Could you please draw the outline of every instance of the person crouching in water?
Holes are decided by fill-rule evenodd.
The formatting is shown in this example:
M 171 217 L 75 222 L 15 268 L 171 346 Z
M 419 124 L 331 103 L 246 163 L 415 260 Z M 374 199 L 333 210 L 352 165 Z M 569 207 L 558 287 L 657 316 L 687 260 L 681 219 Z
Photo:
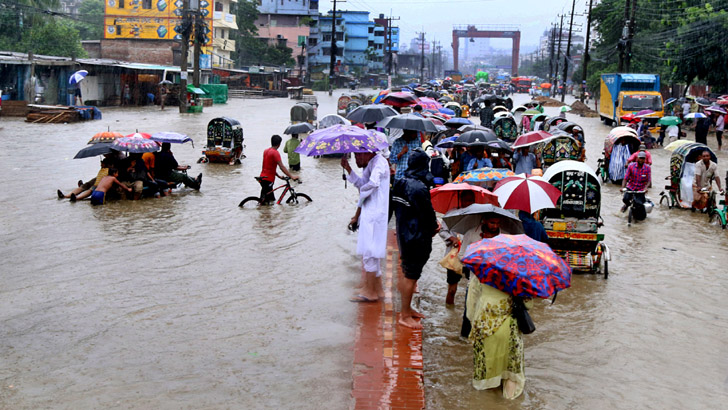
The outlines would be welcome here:
M 115 185 L 116 185 L 130 193 L 132 192 L 132 188 L 125 185 L 118 180 L 117 177 L 119 173 L 115 168 L 110 168 L 107 176 L 103 177 L 97 186 L 91 194 L 90 201 L 92 205 L 103 205 L 105 201 L 106 192 Z
M 428 260 L 432 249 L 432 238 L 440 229 L 431 201 L 429 187 L 432 177 L 429 171 L 429 157 L 419 147 L 411 153 L 408 159 L 408 165 L 404 178 L 395 181 L 393 189 L 393 203 L 395 207 L 397 237 L 400 253 L 400 259 L 403 276 L 398 277 L 398 288 L 401 298 L 401 310 L 399 324 L 414 329 L 421 329 L 422 325 L 416 320 L 425 317 L 411 307 L 411 301 L 417 281 L 420 277 L 424 266 Z

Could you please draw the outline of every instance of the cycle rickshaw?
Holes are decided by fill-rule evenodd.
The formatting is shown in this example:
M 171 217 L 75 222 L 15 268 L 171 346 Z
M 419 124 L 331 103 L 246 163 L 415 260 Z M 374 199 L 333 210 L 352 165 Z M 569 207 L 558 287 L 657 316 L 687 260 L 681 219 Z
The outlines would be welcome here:
M 291 108 L 290 113 L 290 120 L 292 124 L 303 122 L 308 122 L 315 127 L 317 118 L 316 108 L 312 105 L 307 103 L 297 103 Z
M 566 160 L 579 161 L 581 156 L 581 144 L 572 135 L 568 134 L 565 131 L 557 130 L 552 133 L 554 137 L 535 146 L 535 154 L 539 157 L 544 170 L 557 163 Z
M 243 153 L 243 129 L 239 121 L 228 117 L 220 117 L 212 119 L 208 124 L 207 131 L 207 141 L 205 149 L 201 152 L 205 155 L 197 161 L 199 163 L 217 163 L 240 164 L 245 155 Z
M 665 186 L 665 191 L 660 192 L 660 205 L 666 205 L 670 208 L 680 208 L 691 209 L 693 200 L 693 191 L 694 171 L 695 165 L 703 151 L 708 150 L 710 153 L 712 161 L 717 163 L 717 158 L 714 152 L 707 146 L 701 143 L 690 142 L 678 147 L 672 153 L 670 161 L 670 184 Z
M 598 168 L 597 172 L 603 182 L 610 181 L 614 183 L 621 183 L 624 177 L 626 170 L 627 160 L 633 153 L 638 151 L 641 142 L 637 135 L 637 131 L 629 127 L 622 126 L 612 129 L 605 139 L 603 157 L 598 160 Z
M 518 125 L 512 115 L 505 110 L 504 115 L 503 115 L 494 119 L 492 128 L 496 135 L 501 139 L 512 145 L 514 143 L 519 134 L 518 129 Z

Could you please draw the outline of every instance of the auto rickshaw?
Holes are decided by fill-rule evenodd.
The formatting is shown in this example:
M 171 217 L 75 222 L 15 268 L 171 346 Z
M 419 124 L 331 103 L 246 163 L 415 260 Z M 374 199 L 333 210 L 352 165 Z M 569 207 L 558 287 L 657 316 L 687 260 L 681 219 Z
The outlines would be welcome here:
M 554 117 L 550 118 L 544 122 L 544 131 L 548 131 L 552 129 L 557 127 L 560 123 L 567 122 L 566 118 L 556 116 L 558 117 Z
M 563 131 L 559 130 L 552 133 L 555 137 L 535 146 L 535 154 L 541 159 L 542 167 L 546 169 L 559 162 L 567 160 L 579 161 L 581 156 L 581 144 L 572 136 Z
M 641 142 L 637 135 L 637 131 L 629 127 L 622 127 L 613 128 L 605 139 L 603 157 L 598 160 L 599 167 L 598 173 L 602 181 L 610 180 L 614 183 L 621 183 L 624 177 L 626 170 L 627 160 L 634 152 L 638 151 Z
M 595 172 L 583 162 L 566 160 L 554 165 L 544 172 L 543 178 L 562 192 L 556 208 L 542 210 L 542 222 L 547 233 L 549 246 L 570 265 L 575 272 L 596 273 L 601 272 L 606 280 L 608 276 L 608 262 L 610 258 L 609 247 L 603 242 L 604 234 L 599 234 L 598 229 L 604 224 L 600 217 L 601 193 L 601 185 Z
M 542 130 L 543 123 L 549 119 L 549 115 L 542 113 L 538 114 L 536 114 L 531 118 L 530 127 L 530 131 L 537 131 Z
M 207 141 L 205 149 L 201 152 L 205 155 L 197 161 L 199 163 L 217 163 L 240 164 L 245 155 L 243 153 L 243 129 L 239 121 L 226 117 L 213 118 L 208 124 L 207 131 Z
M 694 180 L 694 171 L 695 165 L 703 151 L 708 150 L 711 156 L 711 161 L 716 162 L 718 161 L 714 152 L 707 146 L 701 143 L 690 142 L 676 148 L 673 152 L 670 159 L 670 185 L 665 186 L 665 191 L 661 192 L 660 204 L 669 206 L 667 208 L 679 207 L 688 209 L 692 207 L 693 197 L 693 191 L 692 187 Z
M 344 94 L 339 97 L 339 98 L 337 102 L 337 114 L 342 116 L 346 116 L 348 114 L 347 109 L 347 107 L 352 98 L 349 94 Z
M 512 115 L 510 115 L 506 110 L 505 114 L 494 119 L 492 127 L 493 130 L 498 137 L 499 138 L 508 143 L 511 144 L 515 141 L 519 134 L 518 129 L 518 125 Z
M 291 108 L 290 115 L 290 120 L 293 124 L 301 122 L 308 122 L 314 126 L 317 119 L 316 111 L 315 107 L 307 103 L 297 103 Z

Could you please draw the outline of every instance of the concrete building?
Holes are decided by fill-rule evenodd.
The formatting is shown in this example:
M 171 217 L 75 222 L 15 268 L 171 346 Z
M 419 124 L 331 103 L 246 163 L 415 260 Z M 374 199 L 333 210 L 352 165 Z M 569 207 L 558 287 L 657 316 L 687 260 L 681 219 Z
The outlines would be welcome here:
M 233 40 L 238 29 L 236 22 L 235 8 L 238 0 L 215 0 L 214 4 L 213 19 L 213 32 L 212 55 L 212 67 L 230 69 L 234 67 L 234 62 L 231 58 L 231 53 L 235 51 L 235 40 Z
M 396 56 L 399 52 L 399 27 L 392 27 L 389 31 L 389 20 L 381 13 L 379 17 L 374 19 L 375 26 L 371 29 L 370 33 L 369 46 L 373 49 L 376 56 L 369 66 L 371 72 L 379 70 L 386 71 L 388 63 L 388 40 L 391 35 L 392 67 L 393 73 L 395 69 Z

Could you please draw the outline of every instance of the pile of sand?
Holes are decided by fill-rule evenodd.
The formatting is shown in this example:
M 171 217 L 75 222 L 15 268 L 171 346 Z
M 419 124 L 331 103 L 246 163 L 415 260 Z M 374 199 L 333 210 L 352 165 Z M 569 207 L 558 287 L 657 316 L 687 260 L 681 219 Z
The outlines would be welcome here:
M 571 111 L 572 114 L 577 114 L 582 117 L 599 117 L 599 113 L 597 111 L 593 110 L 583 103 L 579 101 L 575 101 L 571 106 L 572 110 Z
M 534 100 L 539 102 L 543 107 L 560 107 L 564 105 L 566 105 L 565 104 L 555 99 L 543 96 L 537 96 L 533 98 L 535 99 Z

